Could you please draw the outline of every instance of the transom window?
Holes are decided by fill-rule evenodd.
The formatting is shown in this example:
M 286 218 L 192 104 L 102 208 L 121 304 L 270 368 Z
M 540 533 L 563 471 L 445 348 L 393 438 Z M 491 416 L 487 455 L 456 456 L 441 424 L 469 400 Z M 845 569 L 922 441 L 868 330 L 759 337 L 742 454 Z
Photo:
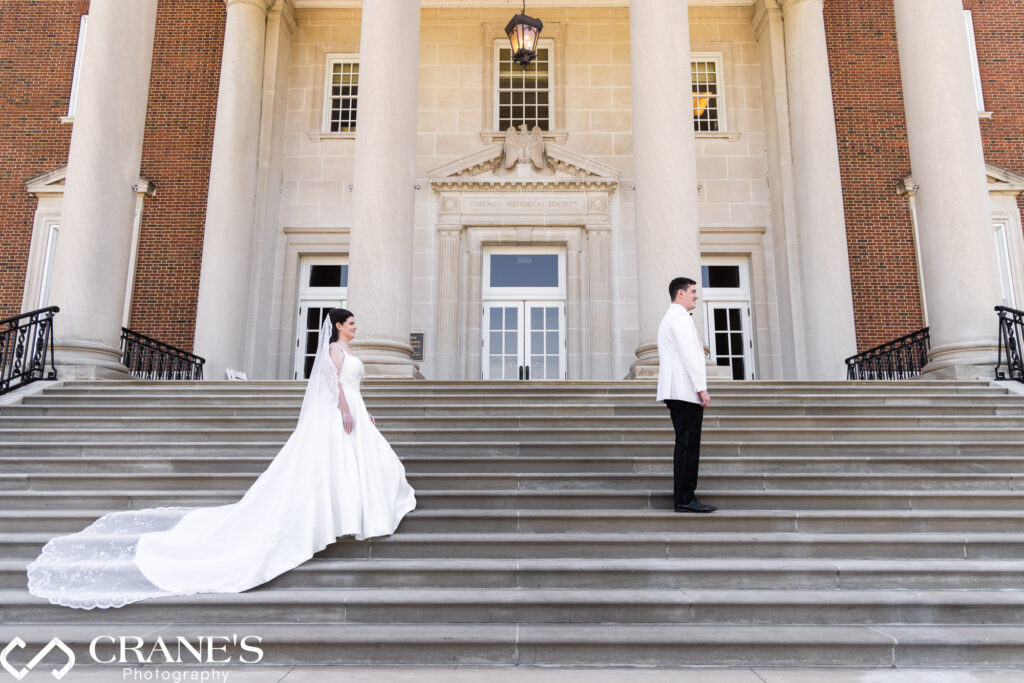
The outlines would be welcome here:
M 356 55 L 348 55 L 330 54 L 327 62 L 324 107 L 324 132 L 352 132 L 356 131 L 359 65 Z
M 525 68 L 512 60 L 512 53 L 507 40 L 495 42 L 495 72 L 496 76 L 495 93 L 495 125 L 497 130 L 504 131 L 511 126 L 518 127 L 525 123 L 529 129 L 538 126 L 545 131 L 550 130 L 554 106 L 551 78 L 553 72 L 553 41 L 541 39 L 538 44 L 537 57 Z
M 725 130 L 725 112 L 723 100 L 722 75 L 722 59 L 720 54 L 696 54 L 691 61 L 691 73 L 693 104 L 693 123 L 695 132 L 716 132 Z

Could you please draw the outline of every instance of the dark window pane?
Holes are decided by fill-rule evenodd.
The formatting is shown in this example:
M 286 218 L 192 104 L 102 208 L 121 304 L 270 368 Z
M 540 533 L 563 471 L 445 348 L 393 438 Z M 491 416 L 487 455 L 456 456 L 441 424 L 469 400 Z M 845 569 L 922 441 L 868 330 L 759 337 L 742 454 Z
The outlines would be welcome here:
M 725 309 L 714 309 L 714 326 L 716 330 L 723 330 L 727 328 L 726 319 L 727 314 Z
M 342 265 L 312 265 L 310 271 L 309 286 L 314 287 L 337 287 L 341 286 L 341 279 Z
M 732 378 L 738 380 L 745 379 L 745 370 L 743 358 L 735 358 L 732 367 L 733 371 Z
M 705 287 L 719 287 L 736 288 L 740 287 L 740 275 L 739 266 L 733 265 L 723 265 L 719 266 L 714 265 L 702 267 L 702 272 L 707 268 L 707 274 L 705 278 Z
M 315 355 L 317 350 L 318 344 L 319 330 L 312 332 L 307 332 L 307 337 L 305 353 Z
M 490 311 L 490 330 L 498 330 L 502 329 L 502 309 L 498 308 L 492 308 Z
M 716 333 L 715 337 L 716 351 L 717 354 L 728 354 L 729 351 L 728 346 L 728 333 Z
M 716 359 L 716 366 L 730 366 L 730 360 L 728 356 L 718 356 Z
M 304 367 L 304 378 L 309 378 L 311 373 L 314 361 L 314 356 L 309 356 L 305 358 Z
M 311 307 L 307 309 L 306 324 L 306 330 L 319 330 L 320 320 L 319 322 L 320 309 L 315 307 Z
M 741 330 L 742 326 L 740 316 L 741 310 L 736 308 L 731 308 L 733 309 L 729 309 L 729 322 L 731 330 Z
M 743 335 L 740 333 L 731 333 L 732 342 L 731 353 L 734 355 L 742 356 L 744 351 L 743 348 Z
M 491 266 L 490 287 L 558 287 L 558 256 L 553 254 L 535 254 L 531 255 L 511 254 L 495 254 L 491 257 Z

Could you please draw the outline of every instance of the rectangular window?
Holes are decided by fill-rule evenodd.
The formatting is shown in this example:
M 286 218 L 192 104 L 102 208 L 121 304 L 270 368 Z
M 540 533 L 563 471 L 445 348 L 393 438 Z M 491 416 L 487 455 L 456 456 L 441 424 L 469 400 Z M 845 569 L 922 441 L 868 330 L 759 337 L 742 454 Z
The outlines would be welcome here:
M 984 112 L 985 108 L 983 97 L 979 63 L 976 46 L 972 14 L 971 10 L 963 10 L 964 21 L 968 47 L 977 111 Z
M 358 75 L 359 67 L 357 55 L 349 55 L 329 54 L 327 60 L 324 105 L 324 131 L 336 133 L 355 132 L 356 128 L 358 90 Z
M 693 124 L 695 132 L 716 132 L 726 130 L 722 82 L 722 58 L 720 54 L 695 54 L 691 61 L 691 75 L 693 102 Z
M 68 112 L 67 117 L 73 117 L 74 115 L 80 78 L 80 74 L 85 42 L 88 16 L 83 14 L 80 21 L 80 27 L 75 60 Z
M 537 57 L 525 68 L 512 60 L 512 53 L 507 41 L 495 41 L 495 128 L 501 132 L 525 123 L 530 130 L 536 126 L 545 131 L 551 130 L 554 106 L 551 76 L 554 72 L 552 61 L 553 55 L 553 41 L 541 39 L 538 44 Z
M 44 262 L 37 308 L 43 308 L 49 305 L 49 294 L 52 282 L 55 253 L 59 231 L 59 226 L 55 225 L 50 225 L 48 231 L 44 255 Z

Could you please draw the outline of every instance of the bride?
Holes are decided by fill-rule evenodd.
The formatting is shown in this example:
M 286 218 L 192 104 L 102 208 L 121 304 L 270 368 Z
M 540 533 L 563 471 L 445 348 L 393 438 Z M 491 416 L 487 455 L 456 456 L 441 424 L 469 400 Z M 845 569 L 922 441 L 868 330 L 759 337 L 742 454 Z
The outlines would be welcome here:
M 404 468 L 368 413 L 358 387 L 365 371 L 362 362 L 349 352 L 348 343 L 357 332 L 352 312 L 338 308 L 330 311 L 321 328 L 318 348 L 295 430 L 267 468 L 237 503 L 211 508 L 162 508 L 110 512 L 79 533 L 52 539 L 27 569 L 29 592 L 55 604 L 84 609 L 118 607 L 150 597 L 204 593 L 235 593 L 257 586 L 304 562 L 343 535 L 362 539 L 393 534 L 404 515 L 416 507 L 414 492 L 406 480 Z

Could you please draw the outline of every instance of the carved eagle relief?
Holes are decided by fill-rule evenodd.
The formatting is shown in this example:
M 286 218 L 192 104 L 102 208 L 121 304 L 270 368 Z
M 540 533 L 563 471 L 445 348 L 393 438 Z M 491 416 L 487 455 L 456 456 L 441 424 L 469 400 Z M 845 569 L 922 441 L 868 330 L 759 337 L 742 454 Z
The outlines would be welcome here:
M 545 152 L 545 143 L 543 139 L 543 132 L 537 125 L 529 132 L 527 124 L 523 123 L 518 128 L 511 126 L 507 129 L 503 146 L 500 166 L 506 169 L 511 169 L 521 162 L 530 163 L 536 170 L 544 170 L 548 168 L 548 163 Z

